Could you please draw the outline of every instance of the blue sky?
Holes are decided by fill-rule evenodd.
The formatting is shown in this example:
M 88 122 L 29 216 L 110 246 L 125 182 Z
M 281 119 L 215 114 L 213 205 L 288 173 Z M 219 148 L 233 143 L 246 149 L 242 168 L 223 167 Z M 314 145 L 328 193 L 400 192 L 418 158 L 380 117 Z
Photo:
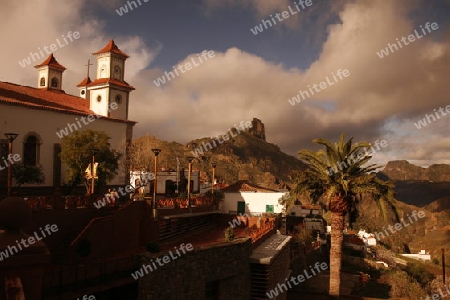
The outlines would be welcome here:
M 423 166 L 442 162 L 449 163 L 450 139 L 448 135 L 450 115 L 419 129 L 414 124 L 436 109 L 450 105 L 448 80 L 450 73 L 450 0 L 402 0 L 396 1 L 372 0 L 312 0 L 312 5 L 256 35 L 249 30 L 261 24 L 261 20 L 294 6 L 294 0 L 176 0 L 170 1 L 150 0 L 120 16 L 115 11 L 128 3 L 121 0 L 62 1 L 38 0 L 27 3 L 5 0 L 0 3 L 0 17 L 3 23 L 0 35 L 6 43 L 0 51 L 3 55 L 0 80 L 33 86 L 37 85 L 36 72 L 31 66 L 23 68 L 17 63 L 39 47 L 53 43 L 57 38 L 71 30 L 80 32 L 81 38 L 54 52 L 58 61 L 67 68 L 62 86 L 68 93 L 79 94 L 75 86 L 85 75 L 87 58 L 94 62 L 91 75 L 96 67 L 92 52 L 101 49 L 112 37 L 121 50 L 131 55 L 126 64 L 125 80 L 137 88 L 130 96 L 130 119 L 138 122 L 134 130 L 135 137 L 150 133 L 162 139 L 184 143 L 197 138 L 219 135 L 236 123 L 257 117 L 265 123 L 267 140 L 280 146 L 282 150 L 294 156 L 301 148 L 314 148 L 311 139 L 319 137 L 337 140 L 341 132 L 367 142 L 385 139 L 389 146 L 373 158 L 382 165 L 389 160 L 404 159 Z M 178 64 L 184 65 L 205 50 L 214 51 L 215 57 L 159 87 L 153 81 Z M 439 28 L 381 59 L 375 54 L 397 39 L 410 34 L 428 22 L 436 22 Z M 349 71 L 350 76 L 293 105 L 288 102 L 314 84 L 318 85 L 340 69 Z

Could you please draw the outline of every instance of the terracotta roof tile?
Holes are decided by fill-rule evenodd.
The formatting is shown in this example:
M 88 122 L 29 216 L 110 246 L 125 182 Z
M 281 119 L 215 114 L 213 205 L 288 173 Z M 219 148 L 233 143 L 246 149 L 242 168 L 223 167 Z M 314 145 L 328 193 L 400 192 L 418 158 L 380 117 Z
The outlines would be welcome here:
M 105 47 L 98 51 L 93 53 L 95 55 L 111 52 L 119 55 L 125 58 L 129 58 L 129 56 L 125 53 L 120 50 L 115 44 L 112 38 Z
M 92 82 L 90 78 L 88 77 L 84 78 L 78 85 L 77 83 L 77 87 L 80 87 L 85 86 Z
M 344 241 L 348 243 L 351 243 L 357 245 L 365 245 L 364 241 L 362 240 L 358 237 L 354 235 L 344 235 Z
M 0 81 L 0 104 L 29 107 L 29 108 L 56 111 L 64 113 L 84 115 L 90 115 L 95 114 L 90 108 L 90 104 L 88 100 L 75 96 L 67 94 L 63 91 L 40 89 L 27 86 L 23 86 L 11 83 Z M 111 118 L 101 117 L 116 121 L 132 123 L 137 123 L 132 121 L 127 121 Z
M 266 188 L 264 188 L 254 184 L 252 184 L 245 180 L 242 180 L 230 185 L 222 190 L 225 192 L 274 192 L 278 192 L 278 191 Z
M 124 87 L 130 90 L 134 90 L 135 88 L 127 83 L 127 82 L 111 78 L 100 78 L 102 79 L 97 79 L 88 84 L 87 86 L 94 86 L 99 84 L 103 84 L 107 83 L 115 85 L 122 87 Z
M 66 68 L 57 62 L 53 55 L 53 53 L 51 53 L 47 59 L 43 62 L 40 64 L 35 66 L 35 68 L 39 68 L 45 66 L 53 67 L 54 68 L 64 71 Z

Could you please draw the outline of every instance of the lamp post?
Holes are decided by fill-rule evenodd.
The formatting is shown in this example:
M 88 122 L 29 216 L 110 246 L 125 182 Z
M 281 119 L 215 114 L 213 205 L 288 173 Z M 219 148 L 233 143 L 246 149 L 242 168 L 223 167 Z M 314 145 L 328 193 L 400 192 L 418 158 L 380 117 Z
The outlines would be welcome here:
M 213 205 L 215 204 L 214 201 L 214 189 L 215 175 L 215 171 L 217 164 L 217 162 L 213 161 L 212 162 L 212 169 L 213 167 L 212 174 L 212 183 L 211 187 L 212 197 L 212 201 Z
M 154 171 L 155 179 L 154 177 L 154 182 L 153 195 L 152 204 L 153 208 L 152 209 L 153 217 L 156 221 L 157 216 L 156 199 L 157 181 L 157 160 L 159 153 L 163 150 L 156 148 L 152 148 L 154 149 L 151 149 L 155 156 Z
M 92 154 L 91 170 L 91 174 L 92 178 L 91 179 L 91 183 L 90 194 L 93 195 L 94 193 L 95 175 L 97 175 L 93 172 L 95 172 L 95 156 L 99 151 L 99 149 L 97 148 L 92 148 L 91 152 Z
M 191 187 L 190 189 L 191 183 L 191 176 L 192 162 L 194 158 L 194 157 L 189 156 L 188 158 L 187 156 L 188 164 L 188 179 L 187 190 L 188 206 L 191 210 L 191 203 L 190 199 Z
M 12 149 L 13 141 L 17 138 L 18 134 L 14 133 L 7 133 L 3 134 L 5 135 L 8 141 L 8 156 L 12 155 Z M 12 184 L 12 165 L 10 162 L 8 165 L 8 169 L 7 188 L 7 196 L 10 196 L 11 192 Z

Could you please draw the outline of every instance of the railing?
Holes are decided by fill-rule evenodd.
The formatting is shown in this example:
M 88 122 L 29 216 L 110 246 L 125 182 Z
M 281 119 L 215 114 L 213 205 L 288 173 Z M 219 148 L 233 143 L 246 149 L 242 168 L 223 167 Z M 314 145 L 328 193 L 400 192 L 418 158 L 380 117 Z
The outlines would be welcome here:
M 250 239 L 251 237 L 252 243 L 253 244 L 254 244 L 267 234 L 275 229 L 275 224 L 274 220 L 271 220 L 267 223 L 263 223 L 260 228 L 252 230 L 249 234 Z
M 187 208 L 189 207 L 189 203 L 187 199 L 186 199 L 164 198 L 163 199 L 159 199 L 157 202 L 157 208 L 171 209 L 180 208 Z M 213 202 L 212 198 L 202 197 L 191 197 L 191 206 L 201 207 L 202 206 L 211 206 Z
M 93 202 L 90 196 L 36 196 L 32 196 L 23 198 L 27 201 L 29 207 L 33 210 L 46 209 L 75 209 L 85 207 L 93 207 Z M 114 206 L 113 202 L 105 201 L 106 205 L 104 206 Z M 95 202 L 104 198 L 101 196 L 96 196 L 94 202 Z

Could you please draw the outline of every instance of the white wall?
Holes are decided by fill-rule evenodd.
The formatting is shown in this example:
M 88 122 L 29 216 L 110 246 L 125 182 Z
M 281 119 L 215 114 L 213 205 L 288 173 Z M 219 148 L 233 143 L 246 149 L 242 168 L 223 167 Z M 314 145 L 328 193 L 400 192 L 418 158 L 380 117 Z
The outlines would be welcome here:
M 283 205 L 279 204 L 278 200 L 282 198 L 285 193 L 281 192 L 265 193 L 252 192 L 230 193 L 225 192 L 224 200 L 222 206 L 222 212 L 227 213 L 231 211 L 237 212 L 237 201 L 245 201 L 246 205 L 246 209 L 245 213 L 251 214 L 260 213 L 266 213 L 266 205 L 274 205 L 274 213 L 282 213 Z
M 3 139 L 6 132 L 12 132 L 20 134 L 13 144 L 13 152 L 23 156 L 23 144 L 25 136 L 30 132 L 35 132 L 41 137 L 40 154 L 40 164 L 43 165 L 45 176 L 45 182 L 42 186 L 53 186 L 53 148 L 55 143 L 61 143 L 61 139 L 56 134 L 57 131 L 66 127 L 68 123 L 76 123 L 76 118 L 80 119 L 81 115 L 75 115 L 67 114 L 46 110 L 36 110 L 18 106 L 12 106 L 0 104 L 0 138 Z M 96 120 L 86 125 L 79 121 L 82 126 L 79 130 L 83 131 L 87 129 L 106 132 L 111 137 L 110 141 L 111 149 L 122 151 L 126 135 L 126 123 L 113 122 L 103 119 L 94 119 Z M 125 174 L 123 170 L 108 184 L 124 184 Z M 63 166 L 61 176 L 63 184 L 65 181 L 65 174 L 66 170 Z

